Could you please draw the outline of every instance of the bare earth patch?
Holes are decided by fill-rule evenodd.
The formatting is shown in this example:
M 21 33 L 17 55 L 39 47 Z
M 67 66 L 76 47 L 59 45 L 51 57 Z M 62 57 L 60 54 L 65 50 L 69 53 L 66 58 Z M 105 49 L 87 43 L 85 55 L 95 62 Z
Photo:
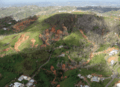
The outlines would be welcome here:
M 18 48 L 21 44 L 22 43 L 28 39 L 30 37 L 28 36 L 25 37 L 25 34 L 22 34 L 18 40 L 15 44 L 14 48 L 17 52 L 20 51 Z

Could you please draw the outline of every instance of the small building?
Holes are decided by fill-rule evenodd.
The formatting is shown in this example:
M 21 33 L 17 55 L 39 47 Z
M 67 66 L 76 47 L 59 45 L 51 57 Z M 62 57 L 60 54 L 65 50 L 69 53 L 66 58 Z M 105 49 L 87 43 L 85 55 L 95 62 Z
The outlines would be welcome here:
M 65 55 L 63 52 L 62 54 L 57 57 L 64 57 Z
M 116 49 L 112 50 L 109 54 L 109 56 L 111 56 L 118 53 L 118 50 L 114 50 Z
M 78 77 L 81 77 L 81 74 L 78 74 Z
M 120 83 L 118 83 L 117 82 L 116 87 L 120 87 Z
M 111 66 L 113 66 L 115 62 L 114 60 L 111 60 L 110 64 L 111 62 Z
M 7 28 L 3 28 L 3 30 L 7 30 Z
M 9 86 L 11 87 L 15 84 L 11 84 Z
M 23 80 L 23 76 L 25 75 L 21 75 L 18 79 L 18 81 L 22 81 Z
M 63 46 L 64 45 L 60 45 L 59 48 L 62 48 Z
M 11 24 L 11 22 L 7 23 L 10 24 Z
M 82 74 L 78 74 L 78 77 L 82 79 L 85 77 L 80 75 Z
M 16 81 L 12 87 L 24 87 L 24 84 L 17 82 Z
M 98 82 L 100 81 L 100 78 L 96 76 L 95 76 L 91 78 L 91 81 Z
M 99 79 L 102 81 L 106 80 L 102 77 L 102 78 Z
M 87 85 L 83 86 L 86 87 L 90 87 Z
M 35 80 L 33 79 L 29 80 L 29 82 L 25 85 L 28 87 L 30 87 L 34 84 Z
M 87 75 L 87 78 L 91 78 L 93 76 L 91 75 Z
M 32 78 L 24 75 L 21 75 L 18 79 L 18 81 L 22 81 L 24 78 L 24 80 L 28 80 L 28 81 Z

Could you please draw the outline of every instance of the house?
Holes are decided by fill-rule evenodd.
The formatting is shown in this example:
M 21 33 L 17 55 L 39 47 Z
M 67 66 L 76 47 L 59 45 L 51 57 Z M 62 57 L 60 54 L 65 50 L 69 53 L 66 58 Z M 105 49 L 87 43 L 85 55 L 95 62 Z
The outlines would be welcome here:
M 11 24 L 11 22 L 7 23 L 10 24 Z
M 17 82 L 16 81 L 12 87 L 24 87 L 24 84 Z
M 78 74 L 78 77 L 81 77 L 81 74 Z
M 120 83 L 118 83 L 117 82 L 116 87 L 120 87 Z
M 99 79 L 102 81 L 105 80 L 103 77 Z
M 91 75 L 87 75 L 87 78 L 91 78 L 93 76 Z
M 91 78 L 91 81 L 98 82 L 100 81 L 100 78 L 96 76 L 95 76 Z
M 34 84 L 35 80 L 33 79 L 29 80 L 29 82 L 25 85 L 28 87 L 30 87 Z
M 11 84 L 9 86 L 11 87 L 15 84 Z
M 22 81 L 23 79 L 26 80 L 30 80 L 31 78 L 27 76 L 23 75 L 21 75 L 18 79 L 18 81 Z
M 90 87 L 87 85 L 83 86 L 86 87 Z
M 82 74 L 78 74 L 78 77 L 82 79 L 85 77 L 80 75 Z
M 118 53 L 118 50 L 113 49 L 109 54 L 109 56 L 111 56 Z
M 59 57 L 64 57 L 65 55 L 63 52 L 60 56 L 59 54 Z
M 63 46 L 64 45 L 60 45 L 59 48 L 62 48 Z
M 22 81 L 23 80 L 23 76 L 25 75 L 21 75 L 18 79 L 18 81 Z
M 7 28 L 3 28 L 3 30 L 7 30 Z
M 115 62 L 114 60 L 111 60 L 110 64 L 111 62 L 111 66 L 113 66 Z

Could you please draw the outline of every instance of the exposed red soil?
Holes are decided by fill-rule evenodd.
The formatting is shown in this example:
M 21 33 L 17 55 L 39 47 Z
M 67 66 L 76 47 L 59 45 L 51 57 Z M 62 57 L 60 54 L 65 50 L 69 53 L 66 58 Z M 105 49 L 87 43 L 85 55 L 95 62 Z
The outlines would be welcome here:
M 61 30 L 56 30 L 58 31 L 55 33 L 59 35 L 63 33 Z
M 53 71 L 54 69 L 53 65 L 52 67 L 51 65 L 50 70 Z
M 47 47 L 45 46 L 47 45 L 44 44 L 40 45 L 40 48 Z
M 63 77 L 66 79 L 67 77 L 68 76 Z
M 118 57 L 111 57 L 108 59 L 108 63 L 112 62 L 110 61 L 113 60 L 114 60 Z
M 0 57 L 4 57 L 5 55 L 6 54 L 1 54 Z
M 53 41 L 59 41 L 60 39 L 60 37 L 58 37 L 54 39 L 52 38 Z
M 39 36 L 41 39 L 42 35 L 42 34 L 40 34 Z
M 83 36 L 86 40 L 94 45 L 95 45 L 95 43 L 90 41 L 86 35 L 84 35 L 83 31 L 81 29 L 79 30 Z
M 63 80 L 63 74 L 61 77 L 61 80 Z
M 33 47 L 34 47 L 34 43 L 37 41 L 33 38 L 32 40 L 31 38 L 32 46 Z
M 15 44 L 14 48 L 17 52 L 20 51 L 18 48 L 21 44 L 22 43 L 30 37 L 28 36 L 25 37 L 25 34 L 22 34 L 18 40 Z
M 38 46 L 38 44 L 36 44 L 35 47 L 36 49 Z
M 104 76 L 100 75 L 94 73 L 90 75 L 94 76 L 102 77 Z
M 56 30 L 54 25 L 53 27 L 52 27 L 50 32 L 55 33 L 56 33 Z
M 60 87 L 59 83 L 56 87 Z
M 9 51 L 10 49 L 10 47 L 3 50 L 4 51 Z
M 49 29 L 47 29 L 46 28 L 45 33 L 49 33 Z
M 49 41 L 59 41 L 61 38 L 63 34 L 63 31 L 61 31 L 60 29 L 58 30 L 55 29 L 56 25 L 54 25 L 52 26 L 51 30 L 47 29 L 45 30 L 45 35 L 42 35 L 40 33 L 39 38 L 41 38 L 43 42 L 44 41 L 45 45 L 51 45 L 49 44 Z M 65 26 L 63 26 L 63 29 L 67 32 L 64 33 L 65 35 L 68 35 L 67 28 Z M 54 32 L 55 36 L 54 38 L 51 38 L 51 37 Z M 44 46 L 44 45 L 41 45 L 41 46 Z M 45 37 L 44 39 L 43 36 Z M 47 38 L 45 39 L 45 38 Z
M 94 53 L 93 51 L 90 55 L 90 60 L 89 60 L 88 61 L 83 63 L 83 65 L 84 65 L 90 62 L 91 59 L 95 56 L 93 55 L 98 55 L 102 53 L 107 53 L 113 50 L 114 49 L 118 50 L 118 48 L 112 47 L 113 48 L 108 48 L 108 49 L 100 52 Z M 83 31 L 81 29 L 80 31 L 81 33 L 86 40 L 87 38 L 87 41 L 93 44 L 95 50 L 96 45 L 95 44 L 95 43 L 92 42 L 88 40 L 88 37 L 84 35 Z M 109 58 L 108 61 L 109 62 L 114 59 L 113 57 L 111 58 Z M 104 28 L 103 31 L 102 36 L 104 33 Z
M 68 56 L 69 60 L 72 61 L 74 61 L 70 58 L 69 54 Z
M 66 67 L 64 63 L 62 66 L 63 71 L 64 69 L 65 71 L 65 67 Z
M 37 18 L 32 18 L 34 19 L 28 19 L 24 21 L 18 23 L 13 26 L 14 30 L 13 31 L 17 32 L 23 30 L 32 22 L 37 20 Z

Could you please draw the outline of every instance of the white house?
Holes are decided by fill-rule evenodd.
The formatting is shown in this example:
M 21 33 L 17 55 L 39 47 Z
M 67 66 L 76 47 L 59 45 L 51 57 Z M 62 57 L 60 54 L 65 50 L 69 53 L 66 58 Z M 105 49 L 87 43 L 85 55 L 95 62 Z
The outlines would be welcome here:
M 114 65 L 115 61 L 113 60 L 111 60 L 110 64 L 111 62 L 111 65 Z
M 83 86 L 86 87 L 90 87 L 87 85 Z
M 24 79 L 23 76 L 25 75 L 21 75 L 18 79 L 18 81 L 22 81 Z
M 82 79 L 85 77 L 80 75 L 82 74 L 78 74 L 77 76 Z
M 36 80 L 33 79 L 29 80 L 29 82 L 34 83 L 35 81 Z
M 29 82 L 25 85 L 28 87 L 32 86 L 34 84 L 35 80 L 33 79 L 29 80 Z
M 93 76 L 91 75 L 87 75 L 87 78 L 91 78 Z
M 62 48 L 63 46 L 64 45 L 60 45 L 59 48 Z
M 59 54 L 59 57 L 64 57 L 65 55 L 63 52 L 60 56 Z
M 18 79 L 18 81 L 22 81 L 23 79 L 26 80 L 30 80 L 31 78 L 27 76 L 23 75 L 21 75 Z
M 11 24 L 11 22 L 7 23 L 10 24 Z
M 9 85 L 10 87 L 14 85 L 15 84 L 11 84 Z
M 82 74 L 78 74 L 78 77 L 82 76 L 80 75 Z
M 24 87 L 24 84 L 17 82 L 15 82 L 13 86 L 14 87 Z
M 98 82 L 100 81 L 100 78 L 96 76 L 95 76 L 91 78 L 91 81 Z
M 3 30 L 7 30 L 7 28 L 3 28 Z
M 120 87 L 120 83 L 118 83 L 117 82 L 116 87 Z
M 118 53 L 118 50 L 114 50 L 116 49 L 112 50 L 109 54 L 109 56 L 111 56 Z

